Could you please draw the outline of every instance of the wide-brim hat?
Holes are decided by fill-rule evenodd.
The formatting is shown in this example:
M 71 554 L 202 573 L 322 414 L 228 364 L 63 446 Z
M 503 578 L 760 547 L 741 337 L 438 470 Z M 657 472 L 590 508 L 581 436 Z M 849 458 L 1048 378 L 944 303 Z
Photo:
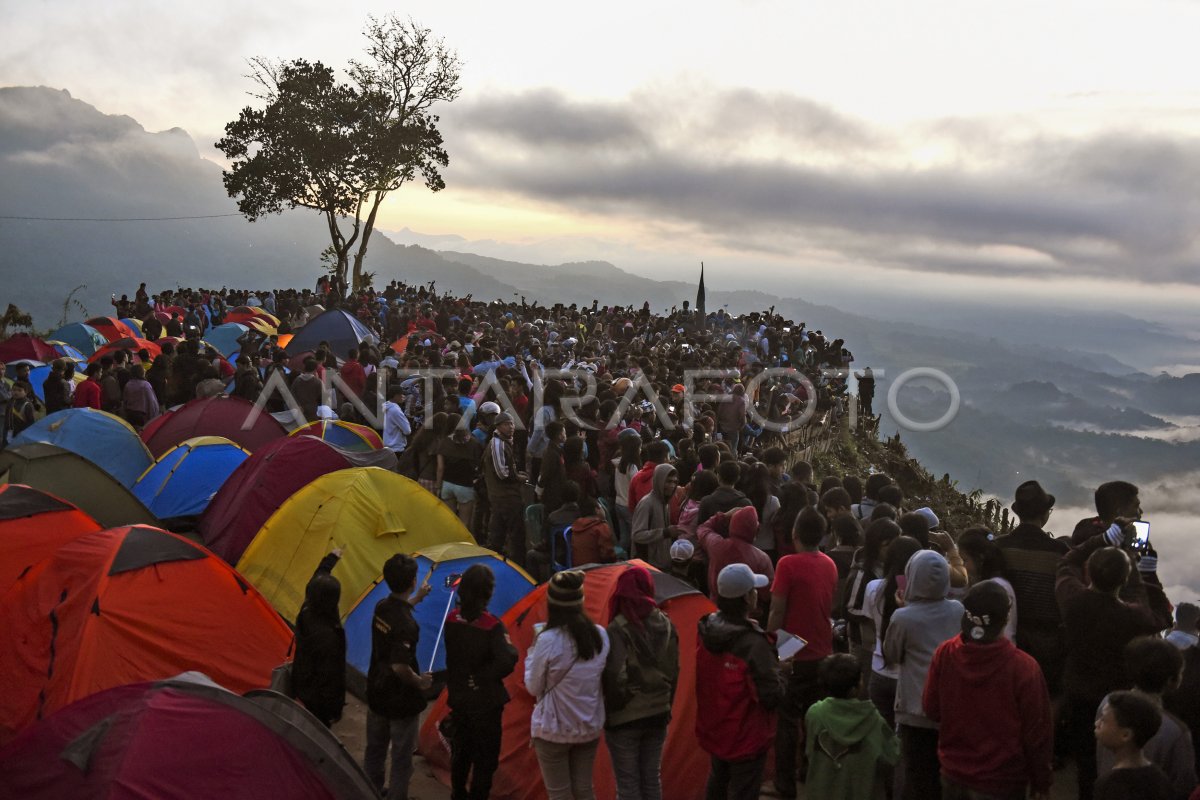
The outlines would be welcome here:
M 1044 513 L 1053 507 L 1056 501 L 1055 496 L 1046 492 L 1035 479 L 1023 483 L 1017 488 L 1011 508 L 1019 517 L 1033 517 Z

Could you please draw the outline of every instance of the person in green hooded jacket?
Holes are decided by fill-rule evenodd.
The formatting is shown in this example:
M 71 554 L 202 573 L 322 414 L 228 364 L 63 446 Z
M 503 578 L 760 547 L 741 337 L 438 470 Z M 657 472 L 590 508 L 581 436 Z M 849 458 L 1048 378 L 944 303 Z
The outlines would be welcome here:
M 805 796 L 838 800 L 871 800 L 878 795 L 881 782 L 877 766 L 881 763 L 891 765 L 897 762 L 899 754 L 897 737 L 871 702 L 859 698 L 862 687 L 861 669 L 858 660 L 852 655 L 841 653 L 827 656 L 819 666 L 818 679 L 830 696 L 811 706 L 806 715 L 806 750 L 808 765 Z

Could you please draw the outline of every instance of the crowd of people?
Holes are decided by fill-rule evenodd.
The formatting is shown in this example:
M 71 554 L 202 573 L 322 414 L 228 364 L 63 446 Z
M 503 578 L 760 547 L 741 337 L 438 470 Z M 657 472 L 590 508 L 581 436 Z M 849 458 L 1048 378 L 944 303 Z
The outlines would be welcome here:
M 57 401 L 108 409 L 139 425 L 171 405 L 222 390 L 308 420 L 334 416 L 377 426 L 403 472 L 445 501 L 477 540 L 546 581 L 549 616 L 524 661 L 524 688 L 537 699 L 529 729 L 549 798 L 591 798 L 592 763 L 603 735 L 621 799 L 661 797 L 660 762 L 682 659 L 695 659 L 698 745 L 712 758 L 707 798 L 758 798 L 773 750 L 774 790 L 780 797 L 891 798 L 1046 798 L 1058 766 L 1073 761 L 1080 798 L 1196 798 L 1195 732 L 1200 724 L 1200 655 L 1196 606 L 1171 607 L 1157 578 L 1157 555 L 1135 524 L 1143 517 L 1136 485 L 1106 482 L 1095 493 L 1096 513 L 1059 538 L 1048 530 L 1056 499 L 1033 480 L 1016 487 L 1012 509 L 1021 524 L 1002 537 L 983 527 L 945 531 L 936 510 L 913 503 L 887 474 L 819 476 L 806 461 L 789 459 L 786 433 L 812 416 L 837 421 L 875 384 L 870 370 L 858 374 L 859 399 L 846 392 L 852 356 L 842 343 L 769 310 L 740 316 L 682 308 L 660 315 L 630 307 L 488 303 L 396 283 L 345 299 L 323 282 L 315 290 L 262 292 L 192 290 L 117 300 L 118 312 L 153 319 L 154 306 L 187 307 L 161 357 L 117 354 L 88 367 L 88 381 Z M 519 660 L 501 621 L 486 611 L 495 578 L 482 564 L 466 571 L 445 627 L 446 673 L 421 673 L 415 655 L 420 632 L 411 608 L 425 596 L 413 558 L 398 554 L 381 567 L 391 594 L 375 608 L 365 769 L 392 798 L 406 798 L 418 721 L 432 686 L 448 687 L 453 798 L 487 798 L 501 749 L 505 680 Z M 298 620 L 294 692 L 327 725 L 341 717 L 346 639 L 339 625 L 335 552 L 314 575 Z M 201 341 L 205 329 L 250 300 L 281 318 L 280 333 L 303 324 L 315 306 L 350 310 L 373 334 L 340 358 L 324 343 L 311 353 L 290 353 L 271 335 L 249 333 L 232 368 Z M 701 621 L 696 653 L 679 653 L 677 631 L 655 604 L 653 577 L 640 566 L 622 572 L 604 626 L 584 614 L 584 565 L 637 558 L 708 595 L 717 609 Z

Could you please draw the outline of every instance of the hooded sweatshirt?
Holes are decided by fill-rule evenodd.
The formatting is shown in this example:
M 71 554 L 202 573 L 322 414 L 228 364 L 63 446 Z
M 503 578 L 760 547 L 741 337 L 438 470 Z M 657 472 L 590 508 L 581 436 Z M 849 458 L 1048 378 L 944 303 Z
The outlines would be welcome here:
M 940 724 L 938 751 L 942 770 L 951 780 L 970 789 L 989 794 L 1006 795 L 1029 784 L 1035 792 L 1047 792 L 1052 782 L 1053 726 L 1047 684 L 1036 661 L 1003 636 L 989 643 L 967 642 L 961 634 L 941 644 L 934 657 L 925 686 L 923 704 L 927 717 Z
M 634 556 L 645 560 L 657 568 L 666 570 L 670 565 L 670 523 L 668 502 L 663 497 L 667 479 L 677 471 L 669 464 L 659 464 L 654 468 L 651 489 L 638 503 L 633 515 L 631 525 Z
M 763 755 L 774 741 L 777 709 L 783 700 L 785 684 L 774 647 L 768 635 L 754 621 L 730 617 L 715 611 L 699 621 L 696 654 L 696 737 L 701 747 L 712 756 L 725 761 L 747 760 Z
M 711 599 L 717 601 L 717 576 L 723 567 L 737 563 L 745 563 L 756 573 L 765 575 L 770 580 L 774 580 L 774 568 L 768 555 L 754 545 L 759 526 L 757 511 L 753 506 L 746 506 L 731 512 L 720 512 L 699 526 L 696 539 L 708 557 L 708 577 Z M 770 583 L 766 588 L 759 590 L 759 604 L 770 603 Z
M 937 722 L 925 716 L 922 706 L 922 695 L 926 677 L 934 654 L 940 644 L 960 633 L 963 607 L 958 601 L 946 599 L 950 583 L 948 561 L 935 551 L 921 550 L 910 559 L 905 571 L 906 581 L 905 606 L 895 611 L 889 624 L 883 646 L 884 657 L 889 664 L 899 664 L 900 674 L 896 697 L 896 719 L 898 723 L 916 727 L 937 728 Z
M 899 755 L 897 738 L 870 700 L 829 698 L 812 705 L 806 715 L 806 752 L 809 764 L 805 786 L 806 796 L 822 798 L 842 798 L 846 800 L 868 800 L 876 796 L 877 771 L 875 766 L 880 762 L 894 765 Z

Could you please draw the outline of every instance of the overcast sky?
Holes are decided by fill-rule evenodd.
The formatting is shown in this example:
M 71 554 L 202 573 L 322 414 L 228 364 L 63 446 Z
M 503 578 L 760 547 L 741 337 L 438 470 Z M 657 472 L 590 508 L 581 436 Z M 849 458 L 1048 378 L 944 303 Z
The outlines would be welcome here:
M 785 292 L 790 281 L 854 281 L 952 297 L 1057 298 L 1115 308 L 1127 303 L 1182 318 L 1200 303 L 1200 74 L 1193 57 L 1200 4 L 1180 0 L 1017 2 L 613 2 L 601 6 L 545 2 L 265 3 L 253 8 L 226 0 L 184 5 L 125 0 L 0 1 L 6 30 L 0 85 L 42 84 L 62 89 L 108 113 L 130 115 L 151 131 L 182 126 L 214 160 L 211 144 L 247 101 L 246 59 L 252 56 L 316 59 L 339 67 L 360 53 L 366 15 L 401 11 L 442 35 L 464 60 L 462 97 L 442 114 L 452 164 L 440 195 L 409 186 L 385 207 L 380 227 L 459 235 L 499 251 L 519 244 L 548 261 L 596 257 L 659 277 L 693 277 L 700 259 L 711 265 L 710 285 L 733 288 L 750 279 Z

